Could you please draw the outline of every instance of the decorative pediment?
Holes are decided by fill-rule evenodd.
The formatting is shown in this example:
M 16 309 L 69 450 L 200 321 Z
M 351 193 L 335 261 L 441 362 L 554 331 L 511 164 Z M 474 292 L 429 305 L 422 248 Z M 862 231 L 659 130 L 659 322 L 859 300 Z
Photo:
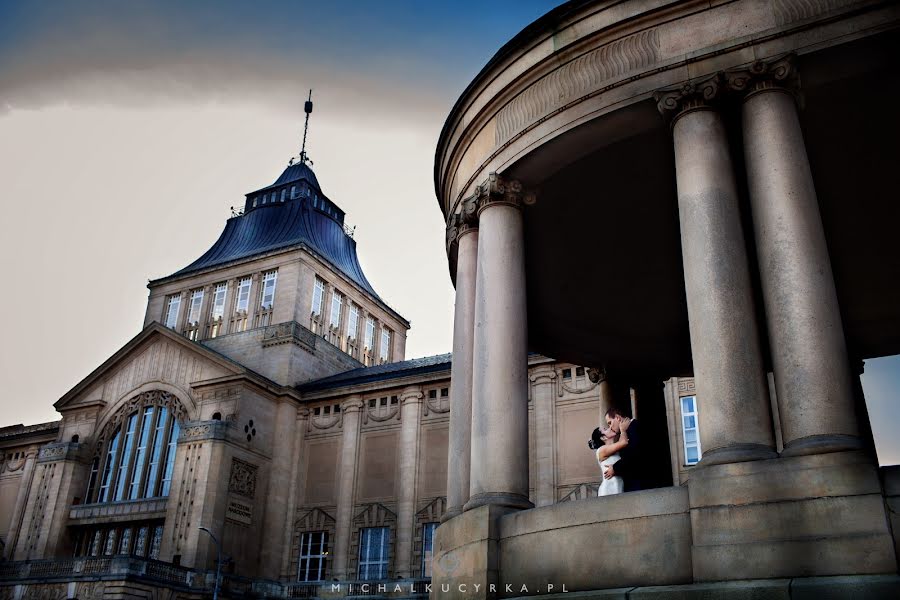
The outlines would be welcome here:
M 194 409 L 194 399 L 190 393 L 191 385 L 197 382 L 248 372 L 243 367 L 157 323 L 152 323 L 60 399 L 54 406 L 61 412 L 66 412 L 90 405 L 99 405 L 117 410 L 117 404 L 149 389 L 161 389 L 177 395 L 186 405 L 188 412 L 192 413 Z
M 435 522 L 439 521 L 446 511 L 446 497 L 437 497 L 417 512 L 416 516 L 418 520 L 426 522 Z
M 305 513 L 295 521 L 295 528 L 300 531 L 316 531 L 329 529 L 334 526 L 335 520 L 336 519 L 320 508 L 313 508 Z
M 372 503 L 364 506 L 366 507 L 354 517 L 354 522 L 361 527 L 380 527 L 391 521 L 396 521 L 396 514 L 385 506 L 379 503 Z

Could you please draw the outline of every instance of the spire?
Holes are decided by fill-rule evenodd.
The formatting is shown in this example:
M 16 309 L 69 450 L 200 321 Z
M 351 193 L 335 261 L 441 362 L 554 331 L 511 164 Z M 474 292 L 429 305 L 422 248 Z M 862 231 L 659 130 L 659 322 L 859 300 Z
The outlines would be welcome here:
M 291 158 L 289 162 L 289 166 L 293 166 L 295 158 L 299 158 L 300 164 L 313 164 L 313 161 L 311 161 L 305 151 L 306 142 L 309 122 L 309 117 L 313 109 L 313 104 L 311 100 L 311 95 L 312 91 L 310 88 L 308 100 L 304 104 L 304 112 L 306 113 L 303 137 L 301 151 L 298 157 Z

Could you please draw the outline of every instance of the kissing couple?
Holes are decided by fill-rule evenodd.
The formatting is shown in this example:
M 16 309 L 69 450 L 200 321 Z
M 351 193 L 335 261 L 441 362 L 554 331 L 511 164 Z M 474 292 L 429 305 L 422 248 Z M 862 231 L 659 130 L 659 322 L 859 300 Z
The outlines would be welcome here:
M 605 415 L 606 427 L 595 428 L 588 443 L 589 448 L 595 451 L 603 476 L 598 492 L 598 496 L 604 496 L 644 489 L 643 475 L 646 471 L 644 451 L 640 436 L 640 428 L 636 420 L 625 415 L 617 408 L 610 408 Z

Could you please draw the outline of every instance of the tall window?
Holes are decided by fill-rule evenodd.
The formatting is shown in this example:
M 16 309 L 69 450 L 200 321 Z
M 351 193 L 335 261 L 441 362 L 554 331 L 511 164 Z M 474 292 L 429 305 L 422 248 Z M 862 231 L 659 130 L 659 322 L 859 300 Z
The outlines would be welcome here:
M 387 575 L 390 541 L 390 531 L 388 527 L 373 527 L 360 529 L 359 571 L 358 575 L 359 579 L 385 579 Z
M 381 338 L 380 357 L 383 362 L 386 362 L 390 360 L 391 331 L 384 326 L 381 333 Z
M 181 293 L 170 295 L 167 302 L 165 326 L 174 329 L 177 325 L 178 315 L 180 307 L 181 297 Z
M 119 419 L 108 436 L 104 436 L 108 441 L 98 454 L 92 466 L 92 475 L 89 482 L 86 502 L 109 502 L 166 496 L 169 492 L 179 428 L 178 422 L 172 409 L 176 402 L 170 394 L 159 391 L 152 391 L 140 395 L 135 403 L 129 403 L 130 413 Z M 99 491 L 95 494 L 95 470 L 102 463 Z
M 325 297 L 325 282 L 316 276 L 314 287 L 312 306 L 312 312 L 316 315 L 321 315 Z
M 702 455 L 698 430 L 696 396 L 687 396 L 681 398 L 682 425 L 683 429 L 685 465 L 693 465 L 699 462 Z
M 432 577 L 433 546 L 434 538 L 434 533 L 438 525 L 437 521 L 423 524 L 422 569 L 422 577 Z
M 263 282 L 260 300 L 260 307 L 264 310 L 271 309 L 273 305 L 276 287 L 277 271 L 273 270 L 265 273 L 263 276 Z
M 190 339 L 195 340 L 199 339 L 199 322 L 201 314 L 201 309 L 204 293 L 202 289 L 191 291 L 185 326 L 185 332 Z
M 214 338 L 222 333 L 222 321 L 225 310 L 225 300 L 227 292 L 227 282 L 216 284 L 214 290 L 214 294 L 210 316 L 211 324 L 209 337 Z
M 238 291 L 235 306 L 235 312 L 247 312 L 249 306 L 249 302 L 251 282 L 251 277 L 245 277 L 239 280 Z
M 343 296 L 336 290 L 334 290 L 332 296 L 330 323 L 331 327 L 336 329 L 340 327 L 341 314 L 343 302 Z
M 315 531 L 301 533 L 299 552 L 298 575 L 298 581 L 308 582 L 324 580 L 327 551 L 328 533 L 324 531 Z
M 191 294 L 188 311 L 187 322 L 192 325 L 196 325 L 199 321 L 202 302 L 204 293 L 202 289 L 191 291 Z
M 371 317 L 367 317 L 366 322 L 366 327 L 364 344 L 367 350 L 373 350 L 374 341 L 374 337 L 375 325 L 374 321 Z
M 349 318 L 347 332 L 348 339 L 356 339 L 358 334 L 359 308 L 355 304 L 351 303 L 349 305 Z

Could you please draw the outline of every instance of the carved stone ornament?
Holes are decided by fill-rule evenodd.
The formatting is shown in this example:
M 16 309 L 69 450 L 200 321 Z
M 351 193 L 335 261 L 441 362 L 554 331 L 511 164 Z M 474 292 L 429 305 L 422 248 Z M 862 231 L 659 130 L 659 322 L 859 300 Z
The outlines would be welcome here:
M 607 380 L 608 376 L 605 367 L 597 368 L 592 367 L 587 369 L 587 374 L 590 381 L 598 384 L 603 382 Z
M 452 215 L 447 226 L 447 232 L 446 245 L 448 250 L 455 243 L 465 234 L 474 231 L 478 230 L 478 207 L 475 196 L 462 200 L 460 207 L 460 212 Z
M 711 77 L 701 80 L 688 81 L 678 86 L 661 90 L 654 93 L 654 98 L 657 102 L 657 107 L 662 115 L 676 117 L 689 111 L 707 107 L 719 96 L 721 88 L 721 74 L 717 73 Z
M 772 89 L 780 89 L 791 93 L 800 101 L 799 91 L 800 83 L 793 54 L 788 54 L 767 61 L 759 60 L 746 67 L 724 71 L 723 78 L 728 91 L 749 95 L 760 91 Z
M 522 184 L 517 180 L 509 180 L 496 173 L 491 173 L 485 181 L 477 186 L 473 199 L 476 205 L 479 215 L 487 206 L 506 205 L 521 208 L 525 195 Z
M 255 497 L 258 467 L 233 457 L 231 468 L 228 491 L 235 494 L 251 499 Z

